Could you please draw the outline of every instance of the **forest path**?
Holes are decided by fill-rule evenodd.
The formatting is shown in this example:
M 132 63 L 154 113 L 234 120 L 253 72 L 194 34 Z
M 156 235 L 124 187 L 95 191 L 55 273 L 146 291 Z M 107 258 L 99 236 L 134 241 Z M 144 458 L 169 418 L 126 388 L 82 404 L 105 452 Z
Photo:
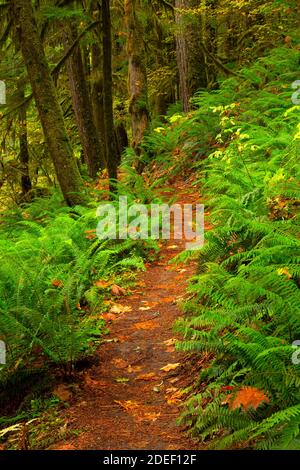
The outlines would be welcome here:
M 175 268 L 169 265 L 169 261 L 185 249 L 185 241 L 171 240 L 164 243 L 160 255 L 160 259 L 147 267 L 147 271 L 139 274 L 136 287 L 132 295 L 120 298 L 119 303 L 128 308 L 128 312 L 119 314 L 109 327 L 110 331 L 109 340 L 98 349 L 99 364 L 84 372 L 81 386 L 69 408 L 62 413 L 69 430 L 81 430 L 80 434 L 56 445 L 51 449 L 110 450 L 191 450 L 196 448 L 196 444 L 187 438 L 176 422 L 180 414 L 180 405 L 182 401 L 180 389 L 184 375 L 184 356 L 174 350 L 174 333 L 172 329 L 174 322 L 182 313 L 175 301 L 184 294 L 187 280 L 195 273 L 195 263 Z M 176 183 L 177 204 L 196 203 L 199 195 L 184 183 Z M 170 370 L 164 371 L 160 369 L 166 366 Z

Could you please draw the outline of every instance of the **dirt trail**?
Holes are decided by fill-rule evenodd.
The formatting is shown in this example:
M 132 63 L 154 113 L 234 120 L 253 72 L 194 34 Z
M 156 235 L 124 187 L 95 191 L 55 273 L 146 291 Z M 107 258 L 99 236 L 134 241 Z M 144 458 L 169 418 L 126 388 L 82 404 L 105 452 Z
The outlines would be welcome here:
M 110 326 L 110 341 L 98 348 L 99 363 L 84 373 L 84 381 L 69 409 L 63 413 L 69 429 L 81 430 L 80 434 L 56 445 L 55 449 L 137 450 L 142 449 L 148 450 L 195 449 L 197 445 L 187 438 L 176 422 L 180 412 L 180 387 L 182 375 L 182 365 L 167 372 L 160 369 L 166 365 L 185 364 L 183 355 L 175 351 L 171 340 L 175 337 L 172 328 L 175 319 L 182 315 L 175 299 L 184 294 L 187 279 L 194 273 L 195 265 L 191 263 L 181 268 L 170 269 L 169 261 L 184 249 L 184 242 L 171 240 L 164 245 L 161 252 L 161 259 L 149 266 L 146 272 L 140 274 L 135 291 L 130 297 L 121 297 L 119 303 L 130 308 L 130 312 L 119 314 Z M 197 197 L 185 185 L 178 185 L 178 203 L 189 203 L 197 201 Z

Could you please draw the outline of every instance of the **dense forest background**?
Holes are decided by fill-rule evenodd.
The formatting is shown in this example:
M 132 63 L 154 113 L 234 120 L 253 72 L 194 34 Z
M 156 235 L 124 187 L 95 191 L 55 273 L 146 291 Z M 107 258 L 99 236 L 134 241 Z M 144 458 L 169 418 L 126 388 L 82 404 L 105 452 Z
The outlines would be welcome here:
M 160 245 L 152 240 L 101 241 L 96 238 L 96 207 L 105 200 L 117 205 L 118 195 L 126 195 L 130 202 L 149 204 L 163 200 L 163 190 L 178 190 L 177 183 L 183 179 L 187 188 L 193 188 L 205 204 L 210 226 L 201 253 L 182 252 L 175 260 L 179 263 L 197 262 L 197 269 L 181 302 L 182 314 L 174 326 L 181 339 L 176 347 L 189 355 L 192 379 L 181 398 L 185 403 L 180 421 L 203 447 L 217 448 L 299 449 L 300 420 L 299 367 L 294 342 L 300 340 L 299 198 L 300 82 L 299 2 L 291 0 L 123 0 L 50 1 L 13 0 L 0 2 L 0 79 L 6 85 L 6 102 L 0 105 L 0 338 L 6 344 L 6 364 L 0 368 L 0 442 L 9 448 L 47 448 L 49 441 L 38 442 L 30 423 L 47 410 L 62 404 L 50 393 L 57 381 L 71 381 L 80 363 L 95 354 L 107 333 L 107 314 L 122 313 L 109 302 L 134 286 L 137 273 L 159 256 Z M 195 368 L 195 358 L 205 357 L 205 364 Z

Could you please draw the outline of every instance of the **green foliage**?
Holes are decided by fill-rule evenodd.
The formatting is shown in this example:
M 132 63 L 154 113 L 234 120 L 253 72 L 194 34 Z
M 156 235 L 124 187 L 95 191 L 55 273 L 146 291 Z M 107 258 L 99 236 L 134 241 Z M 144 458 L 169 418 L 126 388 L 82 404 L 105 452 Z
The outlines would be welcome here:
M 97 240 L 95 233 L 98 221 L 96 217 L 96 206 L 89 209 L 81 207 L 69 208 L 61 206 L 55 194 L 52 200 L 37 200 L 25 207 L 5 212 L 1 215 L 0 234 L 0 323 L 1 339 L 7 344 L 7 364 L 0 370 L 0 382 L 4 382 L 20 368 L 35 368 L 41 361 L 44 368 L 48 364 L 57 364 L 70 371 L 77 361 L 91 352 L 96 339 L 105 332 L 103 320 L 91 320 L 90 316 L 104 312 L 107 308 L 104 302 L 107 292 L 100 292 L 93 282 L 101 279 L 115 279 L 119 282 L 128 270 L 142 269 L 145 246 L 141 242 L 130 240 L 121 241 Z
M 197 94 L 193 101 L 197 109 L 188 115 L 177 114 L 145 139 L 146 152 L 156 152 L 161 163 L 170 155 L 165 165 L 174 168 L 174 150 L 179 149 L 198 170 L 200 187 L 206 203 L 213 229 L 206 233 L 206 242 L 200 253 L 197 275 L 191 280 L 188 300 L 184 303 L 185 317 L 177 322 L 176 328 L 184 337 L 178 349 L 188 352 L 207 353 L 211 359 L 196 381 L 193 394 L 189 398 L 182 422 L 190 425 L 193 433 L 214 449 L 234 448 L 299 449 L 300 404 L 300 366 L 292 363 L 293 341 L 300 339 L 300 317 L 299 168 L 299 106 L 293 106 L 291 83 L 298 78 L 299 51 L 291 48 L 279 48 L 240 72 L 239 76 L 224 81 L 217 92 Z M 257 406 L 233 407 L 229 404 L 243 387 L 251 387 L 264 393 L 268 401 Z M 179 169 L 181 162 L 177 162 L 174 170 Z

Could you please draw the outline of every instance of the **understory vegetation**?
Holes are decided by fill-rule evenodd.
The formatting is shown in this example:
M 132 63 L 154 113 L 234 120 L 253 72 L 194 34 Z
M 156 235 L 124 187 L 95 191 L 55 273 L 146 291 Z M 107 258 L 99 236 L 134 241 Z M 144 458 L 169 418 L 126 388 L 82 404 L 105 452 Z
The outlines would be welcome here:
M 109 328 L 118 315 L 132 310 L 118 302 L 133 293 L 137 275 L 158 258 L 165 241 L 143 240 L 138 226 L 134 237 L 98 238 L 99 206 L 109 203 L 116 209 L 115 230 L 120 222 L 119 196 L 127 196 L 128 206 L 143 204 L 150 216 L 152 203 L 175 202 L 179 190 L 198 194 L 198 202 L 205 204 L 205 242 L 200 251 L 183 251 L 169 264 L 197 262 L 197 270 L 180 302 L 182 314 L 174 324 L 178 350 L 187 359 L 184 372 L 191 382 L 183 391 L 170 387 L 176 396 L 167 402 L 171 407 L 186 398 L 179 421 L 201 449 L 300 450 L 300 243 L 299 239 L 300 175 L 300 66 L 299 3 L 295 0 L 227 0 L 221 1 L 169 0 L 65 0 L 0 0 L 0 431 L 0 444 L 14 449 L 47 448 L 55 441 L 53 429 L 59 428 L 58 437 L 68 437 L 58 408 L 68 406 L 68 392 L 61 401 L 54 389 L 67 382 L 69 388 L 83 380 L 79 372 L 101 360 L 101 346 L 110 341 Z M 166 383 L 150 384 L 156 373 L 149 371 L 143 376 L 154 394 L 160 394 Z M 159 373 L 178 370 L 178 362 L 157 368 Z M 111 398 L 125 412 L 137 405 L 130 399 L 127 405 Z M 114 382 L 131 387 L 129 377 L 114 377 Z M 161 411 L 146 414 L 151 422 L 161 421 Z M 21 439 L 29 422 L 30 426 L 30 445 Z M 158 300 L 138 308 L 140 312 L 150 311 Z M 176 338 L 164 342 L 172 355 Z M 139 327 L 143 332 L 154 327 L 147 320 Z M 174 298 L 164 297 L 165 303 L 175 305 Z M 159 261 L 164 274 L 171 269 Z M 131 342 L 122 330 L 123 341 Z

